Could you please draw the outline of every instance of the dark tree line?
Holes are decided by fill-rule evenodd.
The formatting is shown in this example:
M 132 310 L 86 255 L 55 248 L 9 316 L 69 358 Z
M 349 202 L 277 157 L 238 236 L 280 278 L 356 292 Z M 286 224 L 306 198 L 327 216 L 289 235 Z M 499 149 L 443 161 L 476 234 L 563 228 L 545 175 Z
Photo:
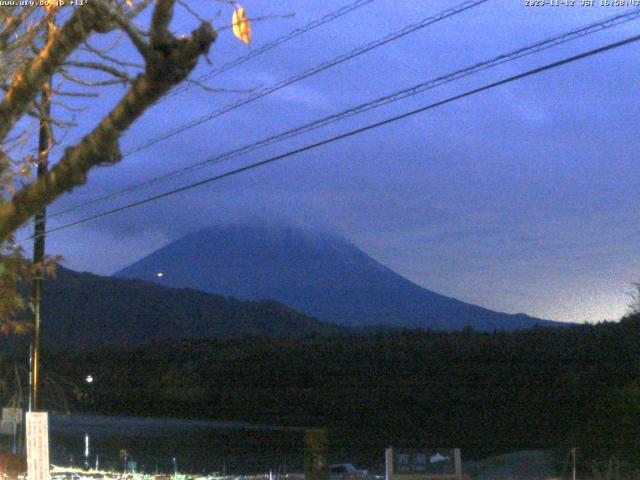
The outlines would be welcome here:
M 615 455 L 622 463 L 638 462 L 640 402 L 640 315 L 633 315 L 620 322 L 555 328 L 539 328 L 510 332 L 478 333 L 471 330 L 449 333 L 418 331 L 387 332 L 362 335 L 313 336 L 303 339 L 241 337 L 219 341 L 184 341 L 172 344 L 156 344 L 131 351 L 107 351 L 74 355 L 61 355 L 47 361 L 60 373 L 79 382 L 90 371 L 96 381 L 84 387 L 86 396 L 75 407 L 98 412 L 211 418 L 277 424 L 330 427 L 332 447 L 363 458 L 376 455 L 388 444 L 462 446 L 468 458 L 521 449 L 580 447 L 585 467 Z

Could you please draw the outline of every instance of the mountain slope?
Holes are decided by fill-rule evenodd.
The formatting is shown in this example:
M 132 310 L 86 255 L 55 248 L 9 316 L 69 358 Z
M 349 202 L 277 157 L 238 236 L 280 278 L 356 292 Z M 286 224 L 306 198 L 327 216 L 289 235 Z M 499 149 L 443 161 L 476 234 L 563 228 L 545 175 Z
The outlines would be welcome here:
M 274 301 L 241 301 L 190 289 L 174 289 L 144 281 L 104 277 L 60 268 L 56 280 L 46 282 L 43 299 L 43 338 L 50 348 L 75 350 L 114 346 L 129 347 L 156 341 L 169 341 L 188 338 L 213 339 L 249 334 L 269 336 L 305 336 L 312 333 L 321 334 L 345 333 L 347 329 L 310 318 Z
M 413 328 L 417 327 L 444 330 L 460 329 L 468 326 L 481 330 L 525 328 L 536 324 L 558 325 L 522 314 L 513 315 L 496 312 L 441 295 L 418 286 L 374 260 L 352 244 L 336 237 L 283 226 L 242 225 L 210 228 L 181 238 L 116 273 L 117 277 L 145 279 L 169 286 L 196 288 L 207 292 L 255 300 L 272 298 L 312 317 L 349 326 L 387 325 Z

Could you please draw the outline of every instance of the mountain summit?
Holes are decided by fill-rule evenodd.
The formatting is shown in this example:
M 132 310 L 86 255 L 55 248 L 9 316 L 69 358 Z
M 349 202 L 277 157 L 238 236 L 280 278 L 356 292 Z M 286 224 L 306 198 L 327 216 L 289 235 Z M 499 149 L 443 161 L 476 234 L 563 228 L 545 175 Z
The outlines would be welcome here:
M 444 330 L 454 330 L 468 327 L 487 331 L 530 327 L 534 325 L 559 325 L 522 314 L 508 314 L 493 311 L 432 292 L 410 281 L 376 261 L 354 245 L 340 238 L 288 226 L 258 225 L 211 227 L 188 235 L 175 241 L 116 273 L 118 277 L 144 279 L 170 287 L 191 288 L 215 294 L 251 300 L 274 299 L 312 317 L 352 327 L 387 326 Z

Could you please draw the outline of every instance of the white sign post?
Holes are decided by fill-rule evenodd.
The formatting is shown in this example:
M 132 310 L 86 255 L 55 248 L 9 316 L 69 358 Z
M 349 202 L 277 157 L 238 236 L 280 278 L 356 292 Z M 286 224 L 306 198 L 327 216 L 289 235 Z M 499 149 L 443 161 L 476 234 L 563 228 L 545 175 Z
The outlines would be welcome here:
M 48 427 L 48 414 L 45 412 L 26 412 L 26 435 L 27 457 L 27 468 L 28 480 L 50 480 L 49 446 Z

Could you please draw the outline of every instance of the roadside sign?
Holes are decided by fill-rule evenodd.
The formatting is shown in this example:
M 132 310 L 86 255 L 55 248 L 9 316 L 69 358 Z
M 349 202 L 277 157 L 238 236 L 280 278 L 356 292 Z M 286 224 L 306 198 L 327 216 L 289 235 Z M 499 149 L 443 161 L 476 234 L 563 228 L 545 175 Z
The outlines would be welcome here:
M 50 480 L 49 446 L 48 427 L 48 414 L 45 412 L 27 412 L 26 417 L 26 436 L 27 458 L 27 476 L 28 480 Z
M 390 447 L 385 451 L 386 480 L 455 480 L 463 478 L 460 449 L 397 449 Z
M 2 410 L 2 419 L 0 423 L 0 434 L 15 435 L 17 425 L 22 423 L 22 409 L 17 408 L 3 407 Z

